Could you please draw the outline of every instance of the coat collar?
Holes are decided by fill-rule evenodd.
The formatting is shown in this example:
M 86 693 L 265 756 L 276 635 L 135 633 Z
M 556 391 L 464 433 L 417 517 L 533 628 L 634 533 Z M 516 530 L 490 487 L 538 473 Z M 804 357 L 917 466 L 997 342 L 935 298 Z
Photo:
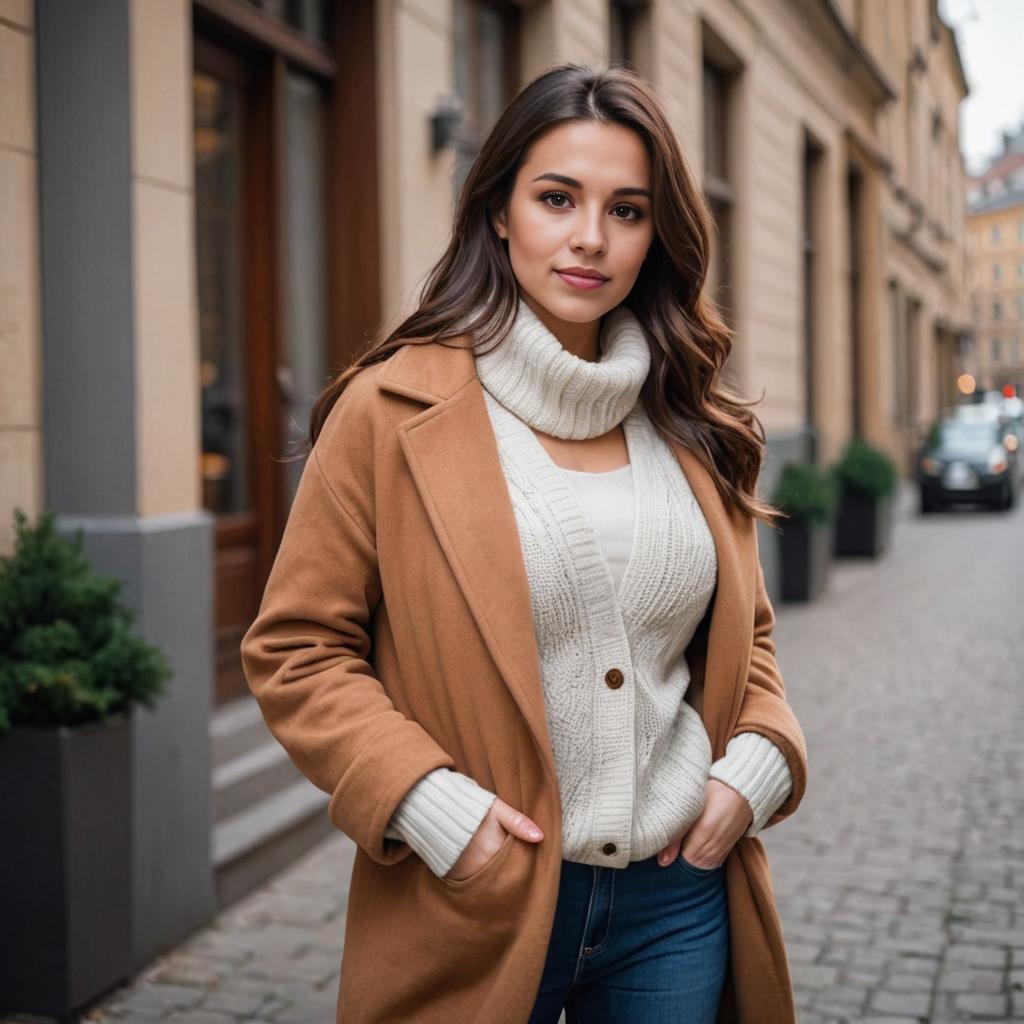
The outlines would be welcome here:
M 433 528 L 492 657 L 530 727 L 539 751 L 553 772 L 528 581 L 514 514 L 468 336 L 448 344 L 406 344 L 385 362 L 377 378 L 379 388 L 426 405 L 398 426 L 399 441 Z M 721 757 L 738 716 L 751 649 L 757 566 L 754 521 L 726 507 L 708 471 L 690 450 L 674 441 L 669 443 L 703 512 L 715 542 L 718 570 L 708 634 L 702 716 L 712 742 L 713 759 Z

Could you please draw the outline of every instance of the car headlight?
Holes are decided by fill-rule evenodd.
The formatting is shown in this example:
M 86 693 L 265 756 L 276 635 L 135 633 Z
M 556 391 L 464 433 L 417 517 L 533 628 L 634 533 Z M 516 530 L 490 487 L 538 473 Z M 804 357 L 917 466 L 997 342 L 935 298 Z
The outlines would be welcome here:
M 1005 450 L 1001 447 L 994 450 L 990 455 L 988 461 L 988 471 L 993 474 L 1000 474 L 1006 471 L 1008 467 L 1008 462 Z

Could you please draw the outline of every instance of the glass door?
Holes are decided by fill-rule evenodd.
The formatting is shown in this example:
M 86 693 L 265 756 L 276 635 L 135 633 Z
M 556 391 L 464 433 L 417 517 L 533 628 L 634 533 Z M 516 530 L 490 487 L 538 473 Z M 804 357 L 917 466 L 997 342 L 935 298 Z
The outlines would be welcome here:
M 274 398 L 258 375 L 260 336 L 252 329 L 259 311 L 251 289 L 253 252 L 248 244 L 251 227 L 247 214 L 252 206 L 251 182 L 254 141 L 252 130 L 254 75 L 238 55 L 198 38 L 194 41 L 195 63 L 193 75 L 196 252 L 200 355 L 201 447 L 199 458 L 203 506 L 216 516 L 215 597 L 216 679 L 213 703 L 218 706 L 249 692 L 240 665 L 239 643 L 257 610 L 261 576 L 261 538 L 273 527 L 273 501 L 268 503 L 256 469 L 258 452 L 270 440 L 253 414 Z

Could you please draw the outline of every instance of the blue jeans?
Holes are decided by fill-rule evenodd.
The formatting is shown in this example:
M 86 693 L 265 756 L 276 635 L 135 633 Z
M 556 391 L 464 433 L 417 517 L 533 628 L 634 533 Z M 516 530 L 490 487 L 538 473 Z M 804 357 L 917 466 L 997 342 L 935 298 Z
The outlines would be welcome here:
M 724 866 L 710 869 L 696 868 L 681 858 L 663 868 L 654 856 L 620 868 L 600 867 L 563 860 L 555 916 L 543 974 L 529 1024 L 556 1024 L 564 1006 L 568 1024 L 714 1024 L 728 963 L 729 931 Z

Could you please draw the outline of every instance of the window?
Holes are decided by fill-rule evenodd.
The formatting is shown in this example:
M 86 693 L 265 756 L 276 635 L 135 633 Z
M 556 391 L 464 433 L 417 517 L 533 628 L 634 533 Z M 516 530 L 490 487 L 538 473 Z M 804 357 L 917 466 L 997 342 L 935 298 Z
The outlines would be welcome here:
M 995 337 L 991 342 L 991 357 L 993 363 L 999 363 L 1001 359 L 1001 340 Z
M 1018 221 L 1018 240 L 1024 242 L 1024 219 Z
M 1001 264 L 996 263 L 992 265 L 992 278 L 995 282 L 1001 280 Z
M 1021 344 L 1019 338 L 1015 338 L 1012 342 L 1012 360 L 1013 365 L 1019 365 L 1021 361 Z
M 992 320 L 1001 320 L 1002 309 L 1000 301 L 997 300 L 992 303 Z
M 892 388 L 890 394 L 890 410 L 892 418 L 897 424 L 903 421 L 903 388 L 902 384 L 904 324 L 902 314 L 902 297 L 898 282 L 891 279 L 888 284 L 890 323 L 890 350 L 892 357 Z
M 850 340 L 849 359 L 850 386 L 849 391 L 850 424 L 854 435 L 860 435 L 863 431 L 863 319 L 862 256 L 864 244 L 862 225 L 865 219 L 863 174 L 857 163 L 849 162 L 847 166 L 846 183 L 846 222 L 848 226 L 848 238 L 849 268 L 847 277 L 849 331 Z
M 642 43 L 641 35 L 643 31 L 642 27 L 647 14 L 647 0 L 610 0 L 609 9 L 609 62 L 625 65 L 634 69 L 640 71 Z
M 1018 263 L 1017 274 L 1018 278 L 1024 279 L 1024 259 Z
M 810 136 L 805 136 L 802 172 L 802 239 L 803 261 L 802 272 L 805 423 L 813 429 L 817 424 L 816 372 L 817 354 L 816 349 L 817 325 L 819 314 L 817 299 L 818 293 L 818 260 L 820 239 L 819 234 L 818 202 L 820 191 L 823 150 Z
M 463 106 L 463 121 L 456 143 L 455 194 L 459 191 L 485 137 L 517 90 L 519 83 L 519 18 L 517 5 L 503 0 L 455 0 L 453 7 L 454 29 L 453 53 L 455 90 Z
M 1018 318 L 1024 320 L 1024 296 L 1017 296 L 1017 302 Z
M 1000 238 L 1000 230 L 998 225 L 994 225 L 991 229 L 991 241 L 993 245 L 998 245 Z
M 705 190 L 716 228 L 708 285 L 709 292 L 726 318 L 732 310 L 731 277 L 730 269 L 732 224 L 734 219 L 735 192 L 731 180 L 732 170 L 728 140 L 729 130 L 729 105 L 731 83 L 729 75 L 714 65 L 705 62 L 703 73 L 704 165 Z

